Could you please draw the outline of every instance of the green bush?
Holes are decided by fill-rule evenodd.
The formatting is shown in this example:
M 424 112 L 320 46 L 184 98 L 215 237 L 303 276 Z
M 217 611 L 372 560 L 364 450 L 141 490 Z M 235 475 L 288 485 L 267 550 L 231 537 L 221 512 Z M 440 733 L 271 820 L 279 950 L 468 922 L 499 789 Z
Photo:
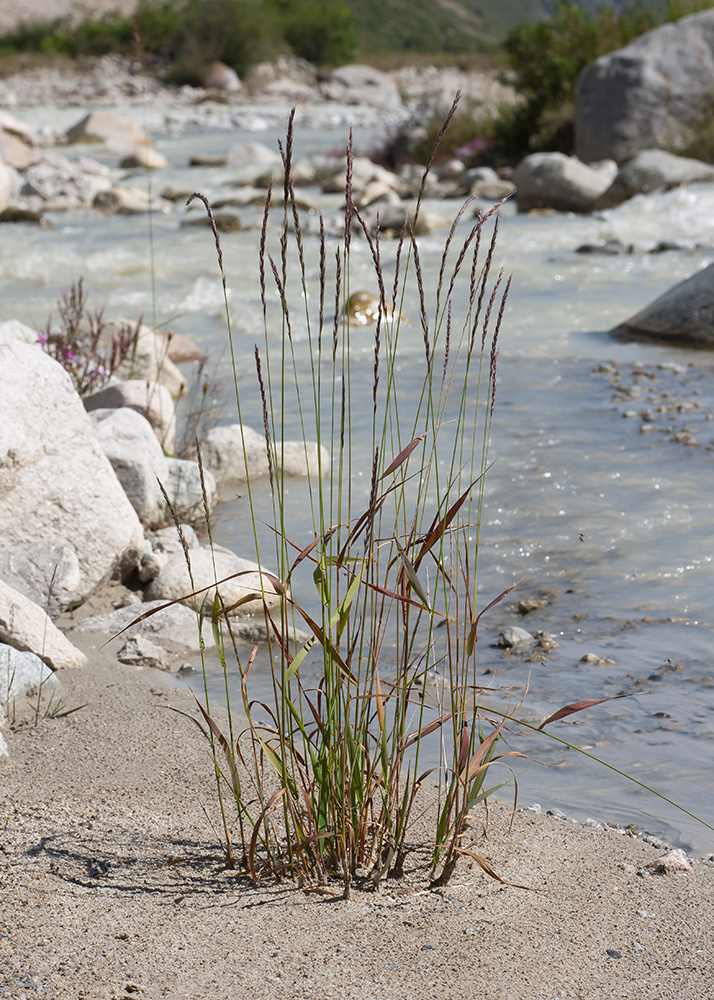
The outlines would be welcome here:
M 0 50 L 7 52 L 56 52 L 74 58 L 80 55 L 99 56 L 113 52 L 130 55 L 138 51 L 168 60 L 173 64 L 169 79 L 178 83 L 199 83 L 204 68 L 211 61 L 220 60 L 233 67 L 241 75 L 256 63 L 290 51 L 321 65 L 334 65 L 349 61 L 354 55 L 356 44 L 351 13 L 344 3 L 325 0 L 167 0 L 140 0 L 134 17 L 127 17 L 116 11 L 78 21 L 70 17 L 22 25 L 0 39 Z
M 356 37 L 351 13 L 344 3 L 321 0 L 306 0 L 294 6 L 287 16 L 284 23 L 284 36 L 292 51 L 298 56 L 318 65 L 327 66 L 342 65 L 351 61 L 356 49 Z

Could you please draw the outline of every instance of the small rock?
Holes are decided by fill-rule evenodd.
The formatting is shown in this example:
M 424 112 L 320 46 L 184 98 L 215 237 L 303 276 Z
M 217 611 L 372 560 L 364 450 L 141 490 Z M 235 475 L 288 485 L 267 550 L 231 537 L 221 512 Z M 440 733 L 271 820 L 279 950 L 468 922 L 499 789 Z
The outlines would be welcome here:
M 215 225 L 219 232 L 227 233 L 232 232 L 237 232 L 242 230 L 242 223 L 240 218 L 236 213 L 222 212 L 218 212 L 214 214 Z M 181 221 L 180 228 L 195 227 L 210 227 L 211 224 L 208 216 L 203 215 L 194 219 L 186 219 Z
M 499 633 L 499 645 L 509 648 L 520 646 L 530 645 L 534 643 L 535 639 L 533 635 L 524 629 L 514 626 L 508 626 Z
M 103 142 L 138 144 L 149 144 L 151 140 L 150 136 L 144 130 L 127 120 L 103 111 L 93 111 L 69 129 L 63 138 L 63 142 L 72 143 Z
M 615 661 L 606 657 L 601 657 L 593 653 L 586 653 L 581 657 L 579 662 L 582 663 L 603 666 L 615 665 Z
M 548 602 L 544 600 L 532 599 L 524 599 L 517 602 L 516 609 L 520 614 L 524 615 L 536 610 L 538 610 L 546 606 Z
M 648 870 L 658 874 L 670 874 L 676 872 L 681 872 L 692 873 L 693 869 L 684 851 L 680 849 L 674 849 L 667 852 L 657 859 L 644 866 Z
M 167 671 L 171 669 L 171 658 L 165 649 L 143 636 L 131 636 L 117 653 L 117 659 L 126 664 L 149 667 L 160 670 Z
M 559 820 L 563 821 L 567 821 L 569 818 L 563 811 L 556 807 L 547 811 L 547 815 Z
M 149 147 L 140 147 L 131 154 L 123 158 L 118 166 L 123 169 L 136 169 L 141 168 L 150 170 L 167 169 L 170 167 L 170 163 L 164 155 L 156 150 Z
M 622 956 L 621 952 L 614 949 L 610 949 L 606 949 L 606 954 L 610 957 L 614 959 L 620 959 Z
M 221 61 L 215 61 L 206 67 L 202 75 L 201 82 L 206 89 L 218 90 L 229 93 L 237 93 L 243 88 L 238 74 L 228 65 Z

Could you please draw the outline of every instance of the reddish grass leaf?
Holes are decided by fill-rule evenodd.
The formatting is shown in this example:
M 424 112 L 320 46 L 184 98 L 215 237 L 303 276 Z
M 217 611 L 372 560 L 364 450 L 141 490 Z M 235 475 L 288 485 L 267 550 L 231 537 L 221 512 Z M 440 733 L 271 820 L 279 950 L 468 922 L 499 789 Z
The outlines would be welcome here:
M 491 601 L 478 615 L 472 624 L 467 641 L 467 652 L 470 654 L 477 641 L 477 632 L 480 619 L 485 613 L 499 603 L 519 585 L 525 577 L 525 575 Z
M 410 442 L 396 457 L 391 463 L 380 478 L 382 479 L 388 476 L 403 464 L 409 457 L 412 453 L 425 438 L 427 436 L 425 432 Z
M 616 700 L 632 696 L 628 693 L 602 699 L 583 701 L 565 706 L 546 719 L 537 729 L 541 730 L 549 723 L 560 720 L 585 709 L 599 705 L 612 700 Z

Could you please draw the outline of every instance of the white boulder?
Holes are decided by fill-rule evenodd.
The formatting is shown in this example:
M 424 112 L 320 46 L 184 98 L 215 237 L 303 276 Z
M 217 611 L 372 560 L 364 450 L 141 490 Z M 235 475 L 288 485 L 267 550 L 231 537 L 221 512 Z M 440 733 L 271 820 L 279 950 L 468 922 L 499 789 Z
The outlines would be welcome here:
M 57 627 L 40 607 L 0 579 L 0 642 L 19 650 L 33 653 L 38 656 L 54 670 L 79 667 L 86 663 L 86 656 L 73 645 Z
M 714 182 L 714 166 L 695 159 L 678 156 L 663 150 L 652 149 L 642 151 L 621 167 L 610 186 L 598 199 L 595 206 L 598 210 L 616 206 L 637 194 L 648 193 L 663 188 L 667 189 L 692 183 L 707 182 Z
M 5 706 L 22 697 L 32 688 L 47 689 L 51 687 L 56 687 L 58 683 L 53 671 L 34 652 L 20 651 L 10 646 L 0 643 L 0 704 Z
M 205 520 L 203 489 L 199 467 L 196 462 L 174 458 L 168 458 L 168 476 L 166 481 L 162 481 L 171 500 L 174 510 L 179 518 L 186 518 L 190 520 Z M 215 505 L 217 498 L 217 485 L 214 477 L 209 469 L 204 469 L 205 498 L 209 514 Z
M 79 143 L 108 143 L 114 145 L 137 145 L 150 144 L 152 140 L 147 132 L 132 122 L 128 120 L 101 110 L 95 110 L 88 114 L 68 130 L 63 137 L 63 141 L 70 144 Z
M 39 332 L 16 319 L 10 319 L 0 323 L 0 343 L 10 343 L 16 341 L 32 344 L 37 344 Z
M 202 452 L 203 465 L 212 472 L 220 489 L 226 484 L 244 482 L 248 479 L 268 475 L 269 469 L 265 437 L 251 428 L 240 424 L 213 427 L 206 436 Z M 289 476 L 327 476 L 330 469 L 330 454 L 323 446 L 319 447 L 316 442 L 285 441 L 282 445 L 278 442 L 272 446 L 273 470 Z
M 0 345 L 0 571 L 0 578 L 43 607 L 56 611 L 80 603 L 116 571 L 131 571 L 144 551 L 143 528 L 95 437 L 87 414 L 68 374 L 38 346 L 13 343 Z
M 215 545 L 213 549 L 205 548 L 189 551 L 191 575 L 188 570 L 185 553 L 179 552 L 172 554 L 162 568 L 159 574 L 146 588 L 145 595 L 147 600 L 174 600 L 183 599 L 183 603 L 192 608 L 204 608 L 210 614 L 216 591 L 215 583 L 220 583 L 218 590 L 225 606 L 229 608 L 249 594 L 264 594 L 266 603 L 270 607 L 276 607 L 281 601 L 271 580 L 256 563 L 239 557 L 229 550 Z M 262 598 L 256 598 L 231 611 L 232 615 L 241 616 L 261 612 L 263 608 Z M 186 596 L 195 591 L 201 591 L 194 597 Z
M 89 415 L 97 438 L 116 475 L 143 525 L 157 524 L 165 519 L 166 504 L 159 485 L 159 481 L 167 485 L 170 476 L 169 463 L 150 423 L 137 411 L 128 407 L 114 408 L 102 408 L 90 411 Z
M 98 409 L 116 409 L 127 407 L 137 411 L 149 421 L 160 443 L 166 452 L 172 453 L 175 446 L 176 420 L 174 404 L 169 391 L 162 385 L 157 382 L 134 379 L 128 379 L 124 381 L 116 381 L 84 398 L 84 404 L 88 412 Z
M 545 152 L 527 155 L 516 167 L 513 180 L 517 188 L 517 206 L 519 212 L 527 212 L 536 209 L 553 209 L 557 211 L 585 213 L 591 211 L 596 201 L 609 187 L 617 172 L 617 165 L 612 161 L 606 161 L 596 166 L 586 164 L 574 157 L 570 157 L 558 152 Z
M 175 400 L 187 391 L 187 381 L 171 358 L 171 341 L 166 335 L 158 333 L 151 327 L 145 324 L 140 324 L 136 343 L 130 354 L 116 370 L 116 377 L 123 380 L 144 380 L 159 383 L 166 388 Z M 113 341 L 120 339 L 123 331 L 136 329 L 136 323 L 124 318 L 118 318 L 104 322 L 98 346 L 104 350 L 110 350 Z

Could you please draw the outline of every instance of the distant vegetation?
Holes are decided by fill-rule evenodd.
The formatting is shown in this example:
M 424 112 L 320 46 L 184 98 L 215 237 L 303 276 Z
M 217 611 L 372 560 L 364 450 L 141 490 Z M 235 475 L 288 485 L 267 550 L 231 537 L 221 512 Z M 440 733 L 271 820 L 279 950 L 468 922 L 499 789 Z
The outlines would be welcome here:
M 79 21 L 72 17 L 23 24 L 0 40 L 0 53 L 33 52 L 56 53 L 74 58 L 80 55 L 98 56 L 110 53 L 134 54 L 138 52 L 168 61 L 171 65 L 170 80 L 179 83 L 199 83 L 202 70 L 212 61 L 220 59 L 243 74 L 255 63 L 289 53 L 323 66 L 344 64 L 354 58 L 357 42 L 351 12 L 342 0 L 140 0 L 134 17 L 112 12 L 97 17 L 89 16 Z

